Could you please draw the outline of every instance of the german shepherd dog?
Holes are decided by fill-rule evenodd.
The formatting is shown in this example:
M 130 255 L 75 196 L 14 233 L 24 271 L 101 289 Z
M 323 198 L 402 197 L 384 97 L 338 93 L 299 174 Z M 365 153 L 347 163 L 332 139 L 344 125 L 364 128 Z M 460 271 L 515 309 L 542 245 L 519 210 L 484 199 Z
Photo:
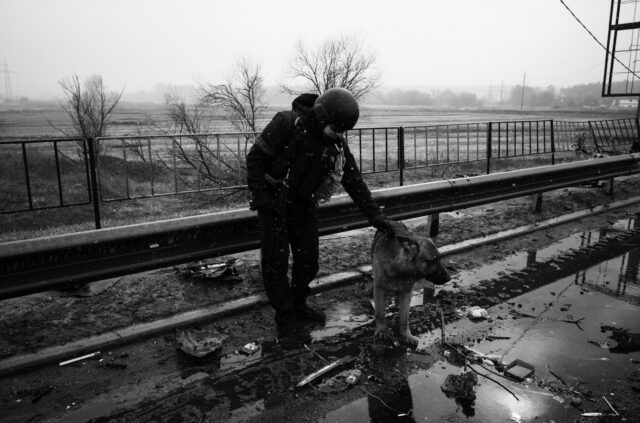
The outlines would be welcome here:
M 395 238 L 390 238 L 380 231 L 376 232 L 372 246 L 372 260 L 373 290 L 376 328 L 375 333 L 376 338 L 385 341 L 393 340 L 392 334 L 385 321 L 385 302 L 387 294 L 396 294 L 399 311 L 399 329 L 401 340 L 410 346 L 415 347 L 418 343 L 418 338 L 412 335 L 409 326 L 409 308 L 414 284 L 421 279 L 426 279 L 438 285 L 446 283 L 451 279 L 448 273 L 441 263 L 439 253 L 431 239 L 416 234 L 408 229 L 403 223 L 391 221 L 396 233 Z

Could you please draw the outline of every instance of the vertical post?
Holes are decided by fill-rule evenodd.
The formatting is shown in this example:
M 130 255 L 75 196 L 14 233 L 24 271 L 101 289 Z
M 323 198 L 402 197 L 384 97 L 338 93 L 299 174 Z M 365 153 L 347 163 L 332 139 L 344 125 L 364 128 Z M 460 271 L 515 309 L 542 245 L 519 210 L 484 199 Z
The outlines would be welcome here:
M 58 150 L 57 145 L 57 141 L 53 142 L 55 162 L 56 168 L 57 182 L 60 206 L 64 205 L 63 191 L 61 179 L 61 172 L 60 167 Z
M 614 178 L 610 178 L 608 181 L 607 186 L 607 195 L 611 197 L 615 196 L 614 195 Z
M 155 196 L 154 179 L 154 172 L 152 160 L 152 155 L 151 138 L 147 138 L 147 143 L 149 159 L 149 167 L 150 183 L 151 197 Z
M 520 110 L 521 112 L 523 111 L 524 97 L 525 87 L 526 75 L 526 71 L 524 72 L 523 81 L 521 95 L 521 106 Z
M 638 98 L 636 114 L 635 121 L 636 136 L 633 140 L 631 148 L 631 152 L 640 152 L 640 95 Z
M 388 171 L 388 158 L 389 154 L 388 137 L 388 128 L 385 128 L 385 171 Z
M 487 159 L 486 168 L 486 173 L 490 175 L 491 167 L 492 143 L 492 122 L 489 122 L 488 125 L 487 129 L 486 146 L 486 161 Z
M 33 200 L 31 190 L 31 186 L 29 174 L 29 167 L 27 157 L 26 145 L 22 141 L 21 146 L 22 150 L 23 164 L 25 175 L 25 179 L 29 206 L 29 210 L 33 210 Z
M 399 181 L 399 185 L 403 187 L 404 181 L 404 168 L 405 164 L 404 155 L 404 127 L 398 127 L 397 130 L 398 152 L 398 159 Z
M 434 213 L 436 214 L 432 214 L 428 215 L 427 221 L 427 225 L 429 230 L 429 237 L 435 237 L 438 235 L 439 231 L 439 213 Z
M 543 193 L 541 192 L 532 195 L 532 209 L 534 213 L 540 213 L 542 209 L 542 207 Z
M 596 135 L 596 133 L 593 126 L 592 121 L 588 121 L 588 125 L 591 133 L 595 149 L 595 152 L 601 153 L 601 148 L 599 147 Z
M 86 140 L 88 148 L 89 158 L 90 179 L 91 189 L 91 196 L 93 205 L 95 225 L 96 229 L 101 229 L 100 208 L 99 204 L 98 183 L 97 157 L 95 145 L 96 140 L 93 138 L 87 138 Z
M 554 131 L 554 121 L 550 119 L 550 126 L 551 146 L 551 155 L 552 153 L 551 161 L 551 165 L 555 164 L 555 150 Z

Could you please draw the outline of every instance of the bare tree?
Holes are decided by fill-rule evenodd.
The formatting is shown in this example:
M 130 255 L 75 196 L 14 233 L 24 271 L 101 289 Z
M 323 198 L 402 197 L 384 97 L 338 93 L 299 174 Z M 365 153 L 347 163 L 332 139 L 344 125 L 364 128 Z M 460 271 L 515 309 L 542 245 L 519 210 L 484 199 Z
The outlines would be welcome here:
M 380 76 L 375 69 L 376 57 L 372 53 L 365 53 L 361 40 L 354 36 L 344 36 L 338 39 L 328 39 L 321 46 L 314 50 L 309 50 L 300 41 L 296 47 L 296 53 L 289 69 L 289 76 L 295 81 L 302 80 L 303 90 L 296 89 L 290 84 L 282 84 L 281 88 L 286 92 L 293 95 L 297 95 L 310 90 L 319 94 L 330 88 L 339 87 L 349 90 L 356 98 L 360 98 L 378 86 Z
M 236 62 L 230 78 L 222 84 L 201 84 L 199 88 L 201 102 L 217 110 L 227 113 L 227 118 L 238 131 L 245 132 L 257 132 L 257 119 L 261 111 L 266 108 L 263 101 L 264 91 L 264 80 L 261 70 L 261 66 L 242 57 Z
M 210 133 L 213 129 L 214 110 L 200 102 L 192 103 L 185 101 L 184 95 L 177 91 L 171 91 L 165 94 L 165 99 L 168 115 L 171 122 L 171 127 L 160 130 L 171 140 L 171 147 L 162 153 L 156 152 L 156 160 L 168 169 L 175 172 L 183 185 L 199 191 L 205 187 L 217 187 L 238 186 L 237 181 L 244 178 L 244 166 L 238 168 L 238 163 L 243 163 L 238 152 L 229 146 L 224 139 Z M 236 187 L 228 191 L 226 195 L 234 195 L 242 190 Z
M 104 136 L 112 114 L 121 99 L 124 89 L 119 93 L 106 91 L 101 75 L 91 75 L 81 84 L 78 76 L 74 73 L 72 76 L 59 82 L 66 99 L 60 104 L 72 121 L 72 132 L 64 131 L 67 136 L 78 136 L 84 138 L 93 138 Z

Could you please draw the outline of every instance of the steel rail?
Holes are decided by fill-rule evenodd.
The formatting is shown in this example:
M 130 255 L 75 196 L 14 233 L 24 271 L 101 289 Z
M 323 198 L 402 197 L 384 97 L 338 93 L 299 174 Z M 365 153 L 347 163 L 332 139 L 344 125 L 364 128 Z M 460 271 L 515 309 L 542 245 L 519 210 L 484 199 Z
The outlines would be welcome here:
M 55 288 L 129 274 L 253 249 L 260 245 L 256 213 L 247 209 L 238 210 L 75 233 L 0 244 L 0 299 L 16 297 Z M 640 154 L 625 154 L 593 160 L 552 165 L 480 176 L 426 183 L 378 190 L 373 193 L 376 200 L 384 209 L 387 216 L 396 219 L 404 219 L 474 206 L 615 177 L 640 173 Z M 320 233 L 324 235 L 368 226 L 366 219 L 349 197 L 341 195 L 319 209 Z

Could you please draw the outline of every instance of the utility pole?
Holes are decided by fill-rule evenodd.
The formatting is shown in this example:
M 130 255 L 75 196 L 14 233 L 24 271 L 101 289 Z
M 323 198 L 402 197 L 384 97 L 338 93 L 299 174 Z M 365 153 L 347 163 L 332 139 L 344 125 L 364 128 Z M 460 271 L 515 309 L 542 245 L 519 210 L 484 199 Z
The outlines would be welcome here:
M 503 99 L 503 94 L 504 82 L 502 79 L 501 83 L 500 94 L 500 104 L 502 107 Z
M 521 113 L 523 110 L 524 94 L 525 86 L 526 74 L 526 70 L 524 73 L 522 86 L 521 97 Z
M 16 72 L 10 71 L 9 72 L 8 65 L 6 58 L 4 61 L 3 68 L 1 72 L 5 74 L 5 101 L 9 101 L 13 99 L 13 96 L 11 86 L 10 74 Z

